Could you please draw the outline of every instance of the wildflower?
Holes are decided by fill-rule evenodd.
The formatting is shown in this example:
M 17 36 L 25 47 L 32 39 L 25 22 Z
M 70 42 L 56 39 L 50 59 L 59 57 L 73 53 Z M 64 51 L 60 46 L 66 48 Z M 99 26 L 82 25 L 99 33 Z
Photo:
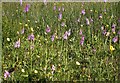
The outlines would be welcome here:
M 114 24 L 113 23 L 112 28 L 115 28 L 117 26 Z
M 85 37 L 83 35 L 80 42 L 80 45 L 84 46 L 83 45 Z
M 67 30 L 63 36 L 64 40 L 65 39 L 69 38 L 67 37 L 70 36 L 71 32 L 70 28 L 68 32 Z
M 19 35 L 19 31 L 17 31 L 18 36 Z
M 10 77 L 10 73 L 9 72 L 5 70 L 4 77 L 5 78 Z
M 56 4 L 53 9 L 54 10 L 56 10 Z
M 76 65 L 80 65 L 81 64 L 77 61 L 76 60 Z
M 22 5 L 22 0 L 20 0 L 20 5 Z
M 86 18 L 86 24 L 89 25 L 90 23 L 88 18 Z
M 55 35 L 52 35 L 51 40 L 54 41 Z
M 58 18 L 60 21 L 62 18 L 62 13 L 60 11 Z
M 100 20 L 102 18 L 102 14 L 100 14 L 99 17 Z
M 19 22 L 20 25 L 23 25 L 21 24 L 23 23 Z
M 67 30 L 67 35 L 70 36 L 71 32 L 71 30 L 70 28 L 68 32 Z
M 21 31 L 21 34 L 24 34 L 24 30 L 25 32 L 24 27 Z
M 81 28 L 79 34 L 82 35 L 82 30 Z
M 107 31 L 106 36 L 109 36 L 110 34 L 110 32 L 108 32 Z
M 112 28 L 112 31 L 115 35 L 115 28 Z
M 52 74 L 53 74 L 55 70 L 55 66 L 53 64 L 51 70 L 52 68 Z
M 110 46 L 110 50 L 111 52 L 115 50 L 115 49 L 111 44 Z
M 32 27 L 31 28 L 32 33 L 34 31 Z
M 26 71 L 23 69 L 20 71 L 24 73 Z
M 20 46 L 20 37 L 18 41 L 16 41 L 16 43 L 14 45 L 15 48 L 19 48 Z
M 78 17 L 77 22 L 80 22 L 80 18 L 79 19 Z
M 105 35 L 106 35 L 106 30 L 103 30 L 102 34 Z
M 106 26 L 107 27 L 109 27 L 108 23 Z
M 104 30 L 104 26 L 103 27 L 102 25 L 101 30 Z
M 118 36 L 116 36 L 111 40 L 115 43 L 118 41 Z
M 94 11 L 92 10 L 91 8 L 90 12 Z
M 85 10 L 84 8 L 81 12 L 84 16 L 85 14 Z
M 25 24 L 26 28 L 28 25 L 29 24 Z
M 63 38 L 67 40 L 68 37 L 67 32 L 67 30 L 63 36 Z
M 30 22 L 30 20 L 27 21 Z
M 93 22 L 93 19 L 91 17 L 90 22 Z
M 107 0 L 104 0 L 104 2 L 107 2 Z
M 51 71 L 55 71 L 55 66 L 53 64 L 51 69 L 53 70 Z
M 7 41 L 10 41 L 10 38 L 7 38 Z
M 28 36 L 28 40 L 32 40 L 33 42 L 34 38 L 34 34 L 33 33 Z
M 49 26 L 47 24 L 46 32 L 49 33 L 51 31 Z
M 24 12 L 28 12 L 30 7 L 30 4 L 26 4 L 25 9 L 24 7 Z
M 115 35 L 115 30 L 116 26 L 114 23 L 112 26 L 112 31 Z
M 83 27 L 82 23 L 80 26 Z
M 44 0 L 44 5 L 47 5 L 47 0 Z
M 34 70 L 34 73 L 38 73 L 38 71 L 36 70 Z

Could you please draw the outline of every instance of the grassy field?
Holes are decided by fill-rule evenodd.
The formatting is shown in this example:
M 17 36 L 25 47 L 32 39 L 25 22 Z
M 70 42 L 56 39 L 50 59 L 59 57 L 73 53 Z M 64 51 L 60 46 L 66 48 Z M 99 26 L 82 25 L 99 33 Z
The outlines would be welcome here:
M 2 3 L 2 69 L 3 72 L 2 77 L 3 80 L 12 81 L 52 81 L 110 81 L 117 81 L 120 77 L 120 71 L 119 67 L 120 63 L 120 16 L 120 8 L 119 10 L 120 3 L 106 3 L 102 2 L 96 3 L 97 2 L 85 3 L 66 3 L 68 2 L 60 3 L 38 3 L 32 2 L 34 3 L 22 3 L 22 5 L 19 3 Z

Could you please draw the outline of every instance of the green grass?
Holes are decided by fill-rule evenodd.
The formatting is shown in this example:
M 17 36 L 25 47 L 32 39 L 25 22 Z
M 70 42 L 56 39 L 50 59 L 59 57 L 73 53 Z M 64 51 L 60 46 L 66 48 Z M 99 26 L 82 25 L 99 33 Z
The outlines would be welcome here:
M 2 3 L 2 62 L 3 72 L 2 76 L 3 80 L 12 81 L 26 81 L 30 80 L 39 81 L 37 80 L 46 81 L 83 81 L 117 81 L 119 78 L 118 73 L 119 69 L 119 65 L 120 45 L 120 35 L 117 33 L 120 29 L 119 23 L 118 21 L 119 17 L 118 10 L 119 10 L 118 3 L 106 3 L 100 2 L 102 3 L 90 3 L 86 3 L 82 6 L 83 3 L 48 3 L 45 5 L 42 3 L 30 3 L 30 10 L 26 13 L 24 12 L 25 2 L 21 7 L 19 3 Z M 16 62 L 19 62 L 15 71 L 11 73 L 10 77 L 6 79 L 4 77 L 4 71 L 10 68 L 15 66 Z M 82 29 L 85 40 L 83 46 L 80 45 L 81 36 L 79 34 L 80 29 Z M 102 34 L 101 28 L 103 25 L 110 34 L 108 37 Z M 71 34 L 66 41 L 63 38 L 64 33 L 69 30 L 71 28 Z M 35 41 L 28 41 L 28 37 L 32 32 L 35 37 Z M 14 44 L 20 37 L 20 48 L 14 48 Z M 62 20 L 58 20 L 58 16 L 59 12 L 58 9 L 60 6 L 62 13 Z M 116 33 L 112 33 L 112 29 L 111 27 L 113 23 L 116 24 Z M 90 19 L 91 17 L 93 20 L 93 22 L 90 22 L 90 26 L 86 24 L 86 18 Z M 115 35 L 119 37 L 118 41 L 114 44 L 112 40 Z M 49 25 L 51 30 L 49 34 L 45 32 L 47 24 Z M 116 49 L 114 51 L 110 52 L 110 44 Z M 55 33 L 55 39 L 52 43 L 51 36 Z M 25 28 L 25 34 L 20 34 L 23 27 Z M 56 66 L 55 67 L 55 71 L 52 75 L 52 65 Z M 85 8 L 85 15 L 82 15 L 81 12 Z M 65 22 L 65 26 L 63 28 L 61 25 L 62 22 Z M 30 45 L 34 45 L 34 49 L 30 49 Z M 56 10 L 53 10 L 54 5 L 56 5 Z M 99 15 L 102 14 L 102 18 L 100 20 Z M 62 11 L 62 7 L 64 7 L 65 11 Z M 77 22 L 78 18 L 80 18 L 80 22 Z M 7 41 L 7 38 L 10 38 L 10 41 Z M 24 72 L 20 71 L 23 69 L 26 71 Z M 33 72 L 36 70 L 39 72 L 37 73 Z M 32 27 L 34 31 L 30 31 Z M 76 62 L 81 63 L 76 65 Z M 25 26 L 26 23 L 29 26 Z M 106 12 L 103 10 L 106 9 Z M 94 49 L 96 50 L 94 53 Z

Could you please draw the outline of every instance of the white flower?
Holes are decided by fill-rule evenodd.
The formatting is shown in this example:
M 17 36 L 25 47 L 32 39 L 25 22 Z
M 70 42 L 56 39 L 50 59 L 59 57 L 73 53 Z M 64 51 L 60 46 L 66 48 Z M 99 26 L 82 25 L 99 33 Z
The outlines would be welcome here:
M 110 34 L 110 32 L 108 32 L 107 31 L 106 36 L 109 36 Z
M 10 38 L 7 38 L 7 41 L 10 41 Z
M 77 61 L 76 60 L 76 65 L 80 65 L 81 64 Z
M 21 70 L 24 74 L 25 70 L 24 69 Z
M 56 66 L 52 65 L 52 71 L 55 71 L 55 67 Z
M 34 70 L 34 73 L 38 73 L 38 71 L 36 70 Z

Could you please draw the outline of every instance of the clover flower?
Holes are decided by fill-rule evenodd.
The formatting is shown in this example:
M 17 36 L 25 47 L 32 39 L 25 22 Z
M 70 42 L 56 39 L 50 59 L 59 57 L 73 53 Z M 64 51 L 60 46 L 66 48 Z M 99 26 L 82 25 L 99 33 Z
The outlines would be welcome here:
M 34 34 L 33 33 L 28 36 L 28 40 L 32 40 L 33 42 L 34 38 Z
M 68 38 L 69 35 L 70 37 L 71 31 L 69 28 L 68 32 L 67 30 L 63 36 L 63 39 L 67 40 Z
M 62 13 L 60 11 L 58 18 L 60 21 L 62 18 Z
M 24 7 L 24 12 L 28 12 L 30 7 L 30 4 L 26 4 L 25 9 Z
M 47 25 L 46 31 L 48 34 L 51 30 L 49 26 Z
M 52 35 L 51 40 L 54 41 L 55 35 Z
M 10 77 L 10 73 L 9 72 L 5 70 L 4 77 L 5 78 Z
M 18 41 L 16 41 L 16 43 L 14 45 L 15 48 L 19 48 L 20 46 L 20 37 Z
M 53 8 L 53 10 L 56 10 L 56 4 Z
M 102 33 L 104 35 L 106 35 L 107 32 L 105 31 L 107 30 L 103 30 Z
M 67 30 L 63 36 L 63 38 L 67 40 L 68 37 L 67 32 Z
M 24 27 L 21 31 L 21 34 L 24 34 L 25 30 Z
M 22 5 L 22 0 L 20 0 L 20 5 Z
M 118 36 L 116 36 L 111 40 L 115 43 L 118 41 Z
M 82 29 L 80 29 L 79 35 L 82 35 Z
M 80 45 L 82 45 L 83 47 L 85 37 L 83 35 L 80 41 Z
M 85 15 L 85 10 L 84 8 L 81 12 L 81 14 Z
M 112 31 L 115 35 L 115 31 L 116 25 L 114 24 L 112 24 Z
M 52 71 L 52 75 L 56 69 L 54 65 L 52 65 L 51 69 Z

